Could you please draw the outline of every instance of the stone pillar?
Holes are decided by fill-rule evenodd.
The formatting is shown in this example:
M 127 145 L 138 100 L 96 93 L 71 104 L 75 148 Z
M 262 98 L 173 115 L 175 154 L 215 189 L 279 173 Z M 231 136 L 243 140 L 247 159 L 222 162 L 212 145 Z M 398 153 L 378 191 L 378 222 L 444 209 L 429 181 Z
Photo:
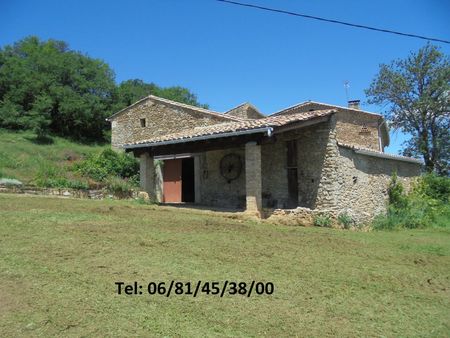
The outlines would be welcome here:
M 261 162 L 261 146 L 254 142 L 250 142 L 245 145 L 245 164 L 246 186 L 246 211 L 259 217 L 261 217 L 262 203 L 262 199 L 261 195 L 262 191 Z
M 163 202 L 163 162 L 164 161 L 160 160 L 158 165 L 157 161 L 154 161 L 155 171 L 155 189 L 156 201 L 159 203 Z
M 140 155 L 140 186 L 141 190 L 147 192 L 152 200 L 155 198 L 155 169 L 153 157 L 149 156 L 148 152 Z
M 340 156 L 336 136 L 336 119 L 333 115 L 328 125 L 329 127 L 329 132 L 322 166 L 321 179 L 318 188 L 316 203 L 315 203 L 314 208 L 331 211 L 335 211 L 337 212 L 345 207 L 344 205 L 339 206 L 339 197 L 342 192 L 341 191 L 340 181 L 338 177 L 339 163 Z

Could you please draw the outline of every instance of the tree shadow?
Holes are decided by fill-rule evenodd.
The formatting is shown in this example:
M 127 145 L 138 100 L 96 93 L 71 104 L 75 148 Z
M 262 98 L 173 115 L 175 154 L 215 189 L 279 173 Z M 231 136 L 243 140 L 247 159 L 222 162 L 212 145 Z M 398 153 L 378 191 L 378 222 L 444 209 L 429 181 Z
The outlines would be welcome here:
M 54 139 L 52 137 L 48 136 L 36 136 L 32 137 L 25 137 L 27 140 L 35 144 L 42 145 L 49 145 L 54 143 Z

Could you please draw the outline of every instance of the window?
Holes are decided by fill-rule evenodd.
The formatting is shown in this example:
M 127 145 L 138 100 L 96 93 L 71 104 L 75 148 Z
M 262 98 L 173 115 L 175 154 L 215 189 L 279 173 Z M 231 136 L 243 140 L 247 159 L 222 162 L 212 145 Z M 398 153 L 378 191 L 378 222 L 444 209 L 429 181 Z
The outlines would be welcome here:
M 363 124 L 361 128 L 360 133 L 364 133 L 365 134 L 370 133 L 369 129 L 368 129 L 367 125 Z
M 146 119 L 145 118 L 141 118 L 140 121 L 141 128 L 142 127 L 146 127 Z

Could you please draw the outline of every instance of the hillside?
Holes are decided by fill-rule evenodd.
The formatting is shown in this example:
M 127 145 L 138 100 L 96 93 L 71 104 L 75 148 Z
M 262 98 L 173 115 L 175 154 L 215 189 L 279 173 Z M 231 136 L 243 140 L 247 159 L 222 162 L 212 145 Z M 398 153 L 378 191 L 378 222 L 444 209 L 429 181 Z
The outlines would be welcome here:
M 12 132 L 0 128 L 0 178 L 12 178 L 20 180 L 25 184 L 35 185 L 39 180 L 49 176 L 56 176 L 70 180 L 76 180 L 82 182 L 86 181 L 86 179 L 77 174 L 67 170 L 75 161 L 84 158 L 90 154 L 95 153 L 107 148 L 109 145 L 87 145 L 73 142 L 63 138 L 57 137 L 51 137 L 52 142 L 47 144 L 41 144 L 37 142 L 34 133 L 26 131 Z

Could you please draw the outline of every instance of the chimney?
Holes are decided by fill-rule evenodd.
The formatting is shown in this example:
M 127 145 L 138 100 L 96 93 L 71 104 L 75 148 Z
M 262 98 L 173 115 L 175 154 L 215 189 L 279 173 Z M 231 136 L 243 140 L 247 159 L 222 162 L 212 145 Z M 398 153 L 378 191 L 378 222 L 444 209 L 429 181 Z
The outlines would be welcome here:
M 359 111 L 360 107 L 360 100 L 349 100 L 348 103 L 348 107 L 354 109 L 358 109 Z

